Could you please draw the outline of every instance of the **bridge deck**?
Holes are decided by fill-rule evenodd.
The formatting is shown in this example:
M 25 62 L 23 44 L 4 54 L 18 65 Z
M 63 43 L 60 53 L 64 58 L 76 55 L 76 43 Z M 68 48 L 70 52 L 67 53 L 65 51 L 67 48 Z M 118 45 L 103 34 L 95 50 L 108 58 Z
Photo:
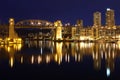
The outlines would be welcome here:
M 44 29 L 55 29 L 55 27 L 49 26 L 16 26 L 14 27 L 18 29 L 21 28 L 31 28 Z

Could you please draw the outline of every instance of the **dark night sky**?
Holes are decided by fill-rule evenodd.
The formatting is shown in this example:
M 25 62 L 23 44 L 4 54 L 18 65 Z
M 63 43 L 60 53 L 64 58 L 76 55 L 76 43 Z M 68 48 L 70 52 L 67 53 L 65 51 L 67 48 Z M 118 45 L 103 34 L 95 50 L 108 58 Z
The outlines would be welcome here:
M 0 3 L 0 19 L 1 23 L 4 22 L 8 23 L 8 19 L 11 17 L 15 18 L 15 20 L 16 22 L 21 20 L 30 19 L 36 19 L 47 20 L 53 22 L 59 19 L 60 21 L 61 19 L 63 23 L 71 22 L 69 23 L 75 24 L 77 19 L 83 19 L 84 21 L 84 25 L 92 25 L 93 23 L 93 12 L 98 11 L 102 12 L 102 22 L 104 26 L 105 20 L 105 16 L 106 8 L 110 8 L 115 10 L 115 17 L 117 26 L 119 23 L 120 25 L 120 0 L 1 0 Z

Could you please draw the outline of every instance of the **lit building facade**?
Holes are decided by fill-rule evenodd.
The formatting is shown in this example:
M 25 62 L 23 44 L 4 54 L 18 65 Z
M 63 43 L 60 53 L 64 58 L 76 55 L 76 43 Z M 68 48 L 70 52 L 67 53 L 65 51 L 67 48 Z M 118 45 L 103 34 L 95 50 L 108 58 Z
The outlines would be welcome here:
M 83 20 L 77 20 L 77 25 L 79 28 L 83 28 Z
M 75 39 L 76 35 L 76 27 L 72 27 L 72 39 Z
M 115 24 L 114 12 L 115 11 L 109 8 L 107 8 L 106 17 L 106 27 L 108 28 L 112 28 L 116 25 Z
M 94 22 L 93 26 L 96 27 L 101 27 L 101 13 L 99 12 L 95 12 L 93 15 L 93 22 Z
M 83 20 L 77 20 L 76 27 L 77 30 L 76 31 L 77 34 L 80 34 L 80 31 L 83 27 Z
M 92 29 L 89 25 L 88 27 L 84 28 L 83 27 L 80 31 L 80 40 L 93 40 L 92 37 Z
M 101 13 L 97 11 L 97 13 L 96 11 L 93 15 L 93 21 L 92 34 L 92 38 L 96 40 L 97 39 L 99 38 L 99 30 L 101 27 Z

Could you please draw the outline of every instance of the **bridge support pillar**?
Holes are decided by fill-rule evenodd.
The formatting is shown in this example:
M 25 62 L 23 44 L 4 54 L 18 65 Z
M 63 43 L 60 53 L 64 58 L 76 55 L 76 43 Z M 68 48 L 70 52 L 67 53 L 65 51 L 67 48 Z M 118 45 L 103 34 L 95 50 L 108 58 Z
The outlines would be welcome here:
M 9 20 L 9 36 L 4 40 L 4 44 L 9 44 L 14 43 L 12 44 L 17 43 L 22 43 L 22 39 L 20 38 L 18 38 L 18 36 L 16 32 L 15 33 L 14 24 L 15 26 L 14 20 L 15 19 L 11 18 Z
M 11 18 L 9 20 L 9 38 L 12 39 L 17 38 L 18 37 L 14 29 L 14 23 L 15 25 L 14 20 L 15 19 Z
M 62 25 L 61 21 L 56 21 L 54 24 L 55 28 L 56 27 L 55 40 L 62 40 Z

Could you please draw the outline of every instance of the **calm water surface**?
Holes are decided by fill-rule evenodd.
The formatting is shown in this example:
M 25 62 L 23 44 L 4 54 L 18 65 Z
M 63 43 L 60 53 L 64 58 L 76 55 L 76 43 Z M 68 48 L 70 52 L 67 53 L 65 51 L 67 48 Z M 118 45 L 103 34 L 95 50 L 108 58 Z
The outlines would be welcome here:
M 21 79 L 23 80 L 27 78 L 28 79 L 38 80 L 43 79 L 47 79 L 45 78 L 52 79 L 78 79 L 78 78 L 82 80 L 86 79 L 87 80 L 101 80 L 112 79 L 117 80 L 115 79 L 120 79 L 120 44 L 118 43 L 93 43 L 73 42 L 61 42 L 41 41 L 25 41 L 25 43 L 23 44 L 5 45 L 1 45 L 0 48 L 0 80 L 2 79 L 6 80 L 17 79 L 15 80 Z

